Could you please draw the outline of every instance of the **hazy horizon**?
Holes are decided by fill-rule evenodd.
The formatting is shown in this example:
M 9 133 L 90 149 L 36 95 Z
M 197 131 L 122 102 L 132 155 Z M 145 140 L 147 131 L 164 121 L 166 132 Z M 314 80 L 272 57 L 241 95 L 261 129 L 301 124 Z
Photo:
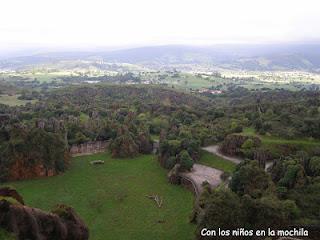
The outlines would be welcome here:
M 243 44 L 314 42 L 318 42 L 320 34 L 320 16 L 317 11 L 320 7 L 318 1 L 285 0 L 281 1 L 271 0 L 256 1 L 250 0 L 239 1 L 233 0 L 220 1 L 204 0 L 200 2 L 195 0 L 186 1 L 176 0 L 153 1 L 141 0 L 136 1 L 122 0 L 101 1 L 97 0 L 85 1 L 74 0 L 66 1 L 58 0 L 53 2 L 32 0 L 28 1 L 11 0 L 2 2 L 2 11 L 0 15 L 0 47 L 1 55 L 29 49 L 41 50 L 74 49 L 125 48 L 160 45 L 211 45 L 224 43 Z

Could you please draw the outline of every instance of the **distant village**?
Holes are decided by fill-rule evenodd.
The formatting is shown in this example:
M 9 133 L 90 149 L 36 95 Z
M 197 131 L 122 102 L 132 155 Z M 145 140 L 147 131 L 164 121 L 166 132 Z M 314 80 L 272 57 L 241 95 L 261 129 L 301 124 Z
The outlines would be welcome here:
M 205 88 L 204 89 L 200 89 L 199 88 L 198 93 L 204 93 L 216 95 L 224 93 L 220 90 L 213 90 Z

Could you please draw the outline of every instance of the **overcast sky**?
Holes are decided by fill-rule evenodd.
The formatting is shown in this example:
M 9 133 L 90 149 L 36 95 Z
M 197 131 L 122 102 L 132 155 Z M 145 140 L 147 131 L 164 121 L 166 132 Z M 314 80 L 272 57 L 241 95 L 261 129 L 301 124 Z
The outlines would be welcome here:
M 314 41 L 320 38 L 320 0 L 167 0 L 0 0 L 0 51 L 25 47 L 76 47 L 127 46 L 170 44 L 203 44 L 226 43 L 256 43 L 298 41 Z

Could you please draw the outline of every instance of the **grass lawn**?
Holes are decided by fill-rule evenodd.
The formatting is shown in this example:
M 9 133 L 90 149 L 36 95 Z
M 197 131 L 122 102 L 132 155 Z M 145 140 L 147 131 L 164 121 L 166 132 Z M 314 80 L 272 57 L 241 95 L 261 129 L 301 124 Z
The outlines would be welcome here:
M 320 142 L 319 140 L 311 139 L 302 139 L 304 138 L 298 139 L 287 139 L 275 136 L 261 135 L 257 134 L 253 128 L 244 128 L 242 133 L 239 134 L 250 136 L 256 136 L 260 138 L 262 142 L 262 144 L 271 148 L 273 148 L 273 146 L 276 146 L 284 144 L 296 146 L 299 149 L 307 151 L 315 147 L 320 146 Z
M 195 226 L 189 223 L 189 217 L 192 211 L 194 198 L 192 193 L 179 186 L 169 184 L 166 177 L 166 171 L 159 166 L 153 155 L 143 155 L 133 159 L 113 159 L 106 153 L 92 155 L 73 158 L 70 168 L 65 174 L 48 178 L 9 183 L 21 193 L 27 205 L 45 210 L 49 210 L 59 203 L 63 203 L 74 207 L 77 213 L 84 219 L 90 230 L 90 240 L 118 239 L 124 240 L 129 239 L 171 239 L 180 240 L 194 239 Z M 162 197 L 164 202 L 162 208 L 158 208 L 153 200 L 145 197 L 150 194 L 157 194 Z M 105 164 L 93 166 L 88 162 L 92 160 L 105 160 Z
M 201 157 L 198 163 L 211 167 L 221 170 L 228 173 L 232 173 L 235 170 L 236 164 L 230 161 L 224 159 L 214 154 L 203 150 L 201 153 Z
M 244 128 L 243 132 L 240 134 L 251 136 L 258 136 L 262 141 L 264 143 L 269 144 L 267 143 L 273 144 L 271 143 L 278 144 L 298 144 L 309 145 L 313 145 L 315 146 L 320 144 L 320 142 L 319 140 L 311 139 L 302 139 L 304 138 L 296 139 L 287 139 L 275 136 L 261 135 L 257 134 L 253 128 Z
M 34 100 L 29 100 L 31 101 L 25 100 L 20 100 L 18 99 L 19 95 L 15 95 L 11 96 L 7 95 L 0 95 L 0 104 L 3 104 L 11 106 L 19 106 L 24 105 L 29 102 L 33 103 L 34 102 L 36 101 Z

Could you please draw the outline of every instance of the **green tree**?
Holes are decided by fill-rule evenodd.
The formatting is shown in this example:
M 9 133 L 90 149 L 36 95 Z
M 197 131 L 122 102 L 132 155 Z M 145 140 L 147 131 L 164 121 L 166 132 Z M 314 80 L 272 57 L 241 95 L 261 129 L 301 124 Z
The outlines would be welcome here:
M 241 151 L 244 155 L 247 159 L 248 158 L 252 159 L 253 157 L 253 151 L 255 144 L 254 145 L 254 140 L 250 138 L 248 138 L 241 146 Z
M 243 221 L 244 213 L 241 206 L 241 202 L 239 196 L 233 192 L 228 189 L 222 188 L 218 188 L 210 192 L 204 192 L 201 198 L 197 207 L 196 214 L 197 230 L 198 238 L 200 232 L 202 228 L 213 229 L 218 229 L 219 227 L 225 229 L 235 229 L 242 225 Z
M 314 157 L 312 157 L 309 163 L 310 173 L 311 171 L 312 176 L 320 176 L 320 157 L 316 156 Z
M 267 189 L 272 190 L 273 184 L 269 175 L 264 170 L 260 168 L 257 161 L 250 160 L 252 161 L 247 160 L 238 165 L 234 173 L 229 185 L 232 190 L 233 191 L 241 196 L 242 195 L 247 194 L 255 198 L 261 197 Z
M 181 169 L 186 170 L 190 170 L 193 166 L 194 162 L 192 158 L 190 156 L 188 152 L 189 151 L 184 150 L 180 152 L 179 157 L 181 168 Z
M 243 225 L 248 228 L 257 229 L 265 229 L 269 227 L 275 229 L 279 228 L 283 228 L 295 219 L 296 219 L 299 214 L 299 211 L 294 201 L 288 200 L 283 201 L 279 200 L 276 196 L 271 194 L 261 198 L 255 199 L 248 195 L 244 195 L 241 200 L 243 209 L 245 213 L 245 218 Z
M 139 147 L 134 140 L 134 137 L 132 133 L 125 127 L 121 127 L 118 131 L 117 136 L 111 143 L 110 145 L 110 149 L 113 157 L 118 157 L 123 158 L 128 157 L 132 157 L 136 156 L 139 152 Z

